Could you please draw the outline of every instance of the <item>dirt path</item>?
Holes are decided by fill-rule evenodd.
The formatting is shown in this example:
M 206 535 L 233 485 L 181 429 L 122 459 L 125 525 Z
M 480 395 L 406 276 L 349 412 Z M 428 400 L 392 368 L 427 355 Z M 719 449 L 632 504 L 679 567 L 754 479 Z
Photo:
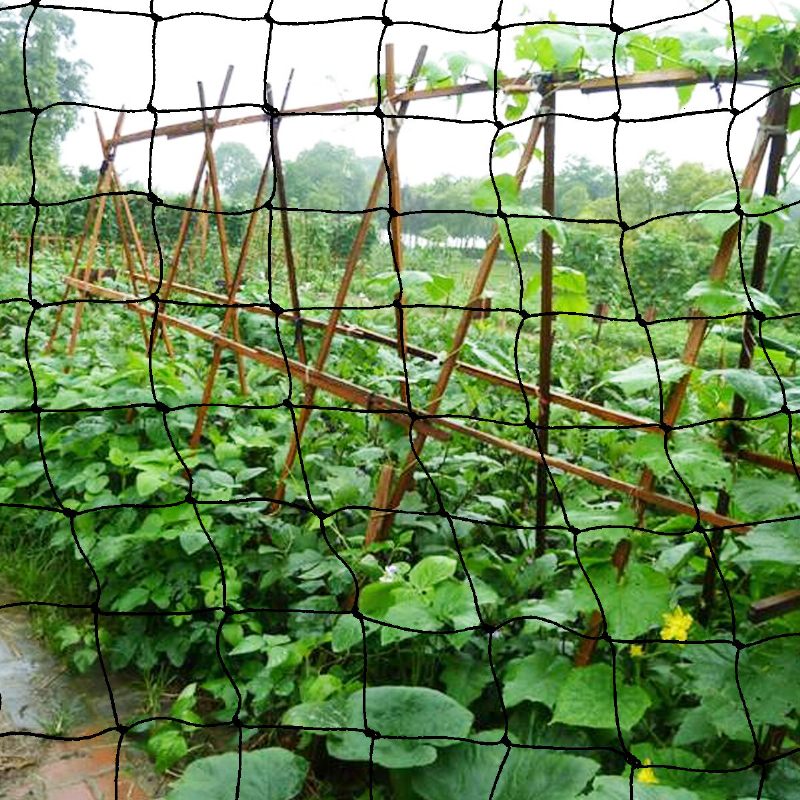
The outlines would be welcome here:
M 33 636 L 27 611 L 24 607 L 0 609 L 0 796 L 9 800 L 114 800 L 116 763 L 120 734 L 115 730 L 99 733 L 113 727 L 113 716 L 102 675 L 98 669 L 80 677 L 71 674 L 49 654 Z M 146 756 L 136 746 L 129 735 L 122 738 L 117 797 L 121 800 L 151 800 L 159 795 L 159 783 Z M 136 713 L 142 703 L 136 691 L 115 692 L 115 701 L 122 720 Z M 0 606 L 10 601 L 0 596 Z

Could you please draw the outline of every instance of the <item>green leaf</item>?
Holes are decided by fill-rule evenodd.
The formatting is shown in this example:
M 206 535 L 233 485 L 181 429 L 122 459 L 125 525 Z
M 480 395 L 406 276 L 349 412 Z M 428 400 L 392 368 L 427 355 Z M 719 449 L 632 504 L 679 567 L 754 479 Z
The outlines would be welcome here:
M 790 509 L 800 508 L 800 493 L 796 487 L 796 478 L 792 476 L 783 476 L 775 474 L 768 477 L 760 477 L 738 478 L 733 484 L 731 495 L 735 499 L 736 505 L 753 518 L 758 518 L 762 519 L 780 516 Z
M 779 639 L 765 642 L 743 651 L 740 663 L 739 678 L 752 721 L 755 726 L 791 726 L 790 714 L 800 708 L 800 664 L 796 639 Z
M 409 580 L 415 587 L 421 590 L 429 589 L 436 584 L 453 576 L 457 566 L 457 560 L 446 556 L 428 556 L 416 564 L 409 573 Z
M 651 357 L 644 357 L 625 369 L 611 372 L 604 381 L 620 387 L 627 396 L 645 389 L 652 389 L 658 387 L 658 377 L 659 373 L 663 384 L 670 384 L 678 381 L 692 369 L 677 359 L 659 359 L 659 372 L 657 373 L 655 363 Z
M 520 800 L 524 798 L 546 798 L 550 800 L 574 800 L 582 791 L 599 768 L 599 764 L 592 759 L 558 752 L 512 749 L 505 762 L 493 795 L 492 789 L 507 750 L 504 746 L 491 746 L 471 744 L 461 744 L 440 755 L 435 765 L 414 772 L 412 780 L 413 790 L 425 800 L 447 800 L 454 797 L 464 800 L 484 800 L 491 796 L 497 800 Z
M 367 721 L 370 728 L 386 736 L 409 737 L 442 736 L 466 738 L 471 727 L 473 715 L 455 700 L 436 690 L 421 687 L 384 686 L 366 688 Z M 436 758 L 437 749 L 452 746 L 455 742 L 445 739 L 410 738 L 406 739 L 379 739 L 375 741 L 374 762 L 390 768 L 408 768 L 432 763 Z M 333 757 L 349 761 L 369 761 L 371 740 L 364 734 L 352 732 L 335 732 L 328 736 L 328 751 Z M 348 697 L 346 708 L 346 727 L 362 728 L 364 723 L 361 691 Z
M 17 444 L 20 442 L 31 432 L 32 428 L 30 424 L 23 422 L 11 422 L 3 424 L 3 432 L 7 440 L 12 444 Z
M 614 709 L 613 684 L 613 669 L 605 664 L 594 664 L 587 667 L 575 667 L 562 685 L 557 700 L 552 721 L 582 727 L 612 729 L 616 728 Z M 644 715 L 651 702 L 647 693 L 640 686 L 629 686 L 618 681 L 617 686 L 620 726 L 624 730 L 630 730 Z
M 704 280 L 693 285 L 686 294 L 686 299 L 692 301 L 694 306 L 707 315 L 716 316 L 732 313 L 741 313 L 750 308 L 750 304 L 743 288 L 733 289 L 728 289 L 723 282 Z M 766 294 L 751 288 L 750 294 L 757 308 L 763 312 L 774 311 L 780 311 L 778 304 Z
M 691 84 L 687 86 L 680 86 L 676 87 L 679 100 L 679 106 L 682 110 L 690 101 L 696 88 L 696 84 Z
M 290 800 L 298 795 L 303 787 L 309 766 L 304 759 L 282 748 L 267 748 L 262 750 L 244 751 L 241 756 L 241 778 L 239 800 Z M 167 796 L 167 800 L 221 800 L 232 797 L 236 786 L 239 767 L 239 753 L 232 752 L 199 759 L 190 764 L 178 782 L 174 784 Z
M 230 656 L 244 655 L 260 651 L 266 654 L 267 649 L 264 636 L 260 635 L 250 635 L 243 637 L 230 652 Z
M 142 497 L 148 497 L 158 490 L 161 486 L 164 480 L 163 473 L 150 470 L 145 470 L 138 473 L 136 479 L 136 487 L 138 494 Z
M 789 521 L 780 521 L 758 525 L 750 530 L 746 536 L 741 538 L 740 543 L 742 547 L 741 551 L 732 558 L 734 562 L 745 567 L 755 564 L 764 563 L 777 563 L 787 566 L 800 566 L 800 539 L 797 532 L 797 523 Z
M 610 564 L 601 564 L 587 567 L 588 573 L 603 606 L 610 636 L 619 639 L 633 639 L 662 624 L 662 615 L 670 610 L 671 585 L 667 576 L 641 563 L 632 563 L 619 580 L 616 569 Z M 576 592 L 576 600 L 586 609 L 596 607 L 594 596 L 584 582 Z
M 174 727 L 169 727 L 152 735 L 147 742 L 147 749 L 154 758 L 157 771 L 164 772 L 183 758 L 188 752 L 188 744 L 181 730 Z
M 354 617 L 349 614 L 340 617 L 333 626 L 331 644 L 334 653 L 345 652 L 357 644 L 361 645 L 363 636 L 360 622 Z
M 794 133 L 800 130 L 800 104 L 793 104 L 791 107 L 788 119 L 788 127 L 787 129 L 789 133 Z
M 631 793 L 628 777 L 603 775 L 595 779 L 591 792 L 583 800 L 629 800 Z M 686 789 L 634 780 L 634 797 L 638 800 L 702 800 L 697 794 Z
M 524 701 L 539 702 L 550 708 L 554 706 L 562 683 L 571 671 L 571 665 L 567 659 L 549 653 L 541 652 L 510 662 L 503 681 L 503 700 L 506 707 L 511 708 Z
M 179 537 L 179 542 L 182 548 L 187 555 L 192 555 L 208 545 L 208 540 L 202 531 L 182 531 Z
M 519 144 L 511 131 L 506 131 L 498 136 L 494 143 L 493 156 L 496 158 L 502 158 L 519 149 Z
M 502 207 L 512 206 L 519 201 L 519 188 L 513 175 L 503 173 L 494 176 L 494 182 L 490 179 L 481 183 L 473 198 L 473 205 L 476 210 L 494 214 L 498 209 L 498 192 Z
M 760 409 L 769 406 L 780 387 L 774 377 L 761 375 L 751 369 L 741 369 L 731 368 L 729 369 L 709 370 L 703 374 L 702 380 L 708 380 L 712 378 L 720 378 L 745 400 Z
M 486 665 L 462 653 L 456 653 L 447 663 L 439 676 L 445 685 L 448 695 L 467 707 L 481 695 L 485 687 L 494 681 L 491 672 Z
M 126 592 L 115 602 L 114 607 L 116 611 L 127 612 L 146 604 L 149 598 L 150 594 L 149 590 L 143 587 L 139 586 L 130 589 Z
M 347 727 L 347 716 L 341 702 L 334 700 L 333 701 L 304 703 L 290 708 L 283 716 L 282 721 L 284 725 L 318 729 L 322 732 L 327 729 Z

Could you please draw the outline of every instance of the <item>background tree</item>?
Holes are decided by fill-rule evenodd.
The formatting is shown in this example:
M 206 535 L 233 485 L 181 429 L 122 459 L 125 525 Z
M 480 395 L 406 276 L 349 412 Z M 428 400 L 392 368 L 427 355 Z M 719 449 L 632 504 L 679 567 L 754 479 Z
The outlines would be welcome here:
M 0 164 L 17 164 L 28 161 L 28 146 L 33 118 L 29 112 L 23 110 L 28 107 L 23 77 L 23 45 L 28 18 L 32 15 L 26 46 L 29 88 L 34 107 L 43 108 L 55 103 L 76 101 L 81 98 L 87 64 L 67 58 L 63 53 L 73 45 L 74 23 L 67 15 L 56 11 L 42 9 L 32 12 L 26 8 L 17 15 L 9 13 L 0 19 L 0 111 L 20 109 L 20 113 L 3 115 L 0 125 Z M 57 162 L 60 143 L 77 120 L 78 112 L 74 106 L 60 106 L 41 115 L 36 123 L 35 144 L 35 156 L 38 161 Z
M 218 146 L 216 150 L 216 157 L 218 173 L 221 187 L 227 199 L 237 206 L 252 207 L 263 167 L 249 148 L 241 142 L 226 142 Z

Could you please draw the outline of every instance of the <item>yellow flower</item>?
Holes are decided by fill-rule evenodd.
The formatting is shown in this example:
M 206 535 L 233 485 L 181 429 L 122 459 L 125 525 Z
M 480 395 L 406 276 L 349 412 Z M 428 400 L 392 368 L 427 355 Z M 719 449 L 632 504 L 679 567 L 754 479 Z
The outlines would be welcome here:
M 665 640 L 686 641 L 688 633 L 693 623 L 693 619 L 691 615 L 685 612 L 678 606 L 672 611 L 663 615 L 664 626 L 661 630 L 661 638 Z
M 636 778 L 639 782 L 651 784 L 655 784 L 659 783 L 655 771 L 652 767 L 646 766 L 652 763 L 651 759 L 646 758 L 641 762 L 644 766 L 636 770 Z
M 644 648 L 642 645 L 634 644 L 630 648 L 630 655 L 633 657 L 642 657 L 644 654 Z

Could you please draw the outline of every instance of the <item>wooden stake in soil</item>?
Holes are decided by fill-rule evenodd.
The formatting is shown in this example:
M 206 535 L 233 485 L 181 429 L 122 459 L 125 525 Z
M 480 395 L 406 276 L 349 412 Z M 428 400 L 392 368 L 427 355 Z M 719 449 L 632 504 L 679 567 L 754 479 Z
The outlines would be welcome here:
M 554 242 L 551 234 L 545 228 L 542 232 L 541 241 L 540 326 L 539 335 L 539 387 L 537 433 L 538 448 L 544 459 L 537 465 L 536 480 L 536 528 L 535 557 L 543 556 L 546 546 L 546 531 L 548 508 L 548 491 L 550 478 L 545 461 L 549 447 L 549 420 L 553 335 L 553 256 Z M 546 117 L 544 128 L 544 167 L 542 187 L 542 208 L 550 215 L 555 214 L 555 155 L 556 95 L 554 90 L 547 93 L 547 87 L 543 87 L 546 92 L 541 111 Z
M 279 145 L 280 116 L 278 119 L 271 118 L 271 137 L 273 168 L 275 177 L 277 194 L 280 206 L 281 224 L 290 296 L 291 301 L 298 314 L 295 337 L 295 343 L 300 361 L 304 363 L 308 361 L 304 334 L 300 312 L 300 303 L 289 215 L 287 208 L 288 204 L 283 166 Z M 294 73 L 293 69 L 290 73 L 284 95 L 281 110 L 285 108 Z M 268 90 L 268 102 L 272 106 L 272 91 L 270 86 Z
M 775 131 L 771 142 L 764 191 L 764 196 L 774 196 L 778 193 L 781 170 L 787 147 L 787 127 L 791 101 L 791 91 L 785 91 L 778 95 L 775 112 Z M 760 291 L 764 289 L 772 232 L 772 226 L 762 221 L 758 228 L 752 273 L 749 286 Z M 709 558 L 706 565 L 699 619 L 702 624 L 707 624 L 715 605 L 717 569 L 714 558 Z M 744 318 L 738 368 L 744 370 L 751 369 L 754 349 L 756 344 L 752 316 L 748 313 Z M 746 400 L 738 393 L 734 396 L 730 417 L 735 421 L 745 417 Z M 722 514 L 728 514 L 730 507 L 730 496 L 723 488 L 718 495 L 717 511 Z M 723 541 L 723 531 L 714 531 L 711 537 L 711 549 L 715 554 L 720 551 Z M 734 464 L 737 456 L 735 446 L 730 455 Z
M 231 293 L 231 302 L 236 303 L 236 292 L 232 291 L 232 281 L 230 267 L 227 230 L 223 213 L 223 208 L 216 164 L 216 159 L 213 149 L 211 130 L 207 125 L 205 129 L 205 158 L 207 165 L 214 207 L 214 214 L 220 246 L 222 264 L 226 285 Z M 241 393 L 246 396 L 248 392 L 244 360 L 241 356 L 237 354 L 237 368 Z M 204 90 L 202 82 L 198 82 L 198 90 L 203 120 L 207 121 Z M 237 341 L 241 341 L 237 310 L 233 308 L 233 329 L 234 337 Z
M 372 221 L 372 211 L 366 211 L 361 218 L 361 222 L 346 262 L 342 279 L 333 304 L 333 310 L 326 326 L 315 363 L 316 369 L 322 370 L 326 363 L 341 314 L 341 308 L 344 304 Z M 311 408 L 316 392 L 316 386 L 307 386 L 304 394 L 303 405 L 296 419 L 296 435 L 290 439 L 288 451 L 280 477 L 274 493 L 275 500 L 279 501 L 283 498 L 286 480 L 295 461 L 301 441 L 311 415 Z M 367 203 L 366 208 L 371 209 L 375 207 L 386 178 L 386 163 L 380 163 Z M 412 86 L 417 79 L 424 63 L 427 47 L 421 47 L 409 80 Z M 397 143 L 396 137 L 390 138 L 387 148 L 385 160 L 391 163 Z M 409 103 L 404 101 L 397 110 L 398 117 L 405 116 Z M 278 505 L 274 504 L 272 509 L 277 509 Z
M 747 192 L 753 189 L 762 165 L 771 134 L 769 132 L 774 119 L 776 105 L 776 95 L 772 95 L 765 116 L 762 120 L 740 184 L 741 192 Z M 725 276 L 734 250 L 738 244 L 739 228 L 742 223 L 740 218 L 736 224 L 724 233 L 709 274 L 711 281 L 721 281 Z M 691 367 L 695 365 L 707 329 L 708 319 L 695 312 L 682 358 L 683 362 Z M 591 663 L 597 644 L 602 619 L 599 612 L 594 612 L 589 622 L 589 638 L 584 638 L 578 648 L 574 661 L 577 666 L 585 666 Z M 670 395 L 663 414 L 663 422 L 670 428 L 675 424 L 688 388 L 690 375 L 687 375 L 676 383 Z M 630 555 L 631 545 L 630 540 L 624 539 L 619 542 L 612 556 L 612 563 L 620 576 L 624 573 Z M 652 491 L 654 480 L 653 472 L 645 468 L 638 486 L 648 492 Z M 639 502 L 640 522 L 645 507 Z
M 207 170 L 208 161 L 207 156 L 209 140 L 213 141 L 214 136 L 218 128 L 222 110 L 232 78 L 233 66 L 229 65 L 219 97 L 216 110 L 210 127 L 204 110 L 201 121 L 202 126 L 198 132 L 203 132 L 206 138 L 206 142 L 198 168 L 192 190 L 186 202 L 186 208 L 182 216 L 176 244 L 172 256 L 170 269 L 160 297 L 163 302 L 169 301 L 173 283 L 175 279 L 188 233 L 193 211 L 196 207 L 198 195 L 205 175 L 205 186 L 203 196 L 203 209 L 208 209 L 210 182 Z M 201 213 L 201 263 L 204 263 L 208 234 L 209 214 Z
M 499 231 L 491 238 L 477 271 L 467 305 L 463 311 L 449 352 L 442 365 L 437 382 L 428 403 L 427 414 L 436 414 L 439 408 L 446 389 L 458 362 L 458 355 L 465 341 L 473 319 L 473 311 L 484 291 L 501 243 Z M 411 486 L 414 470 L 427 437 L 423 433 L 419 433 L 414 440 L 413 451 L 407 458 L 393 491 L 390 503 L 391 508 L 396 509 Z M 537 143 L 544 126 L 544 120 L 538 116 L 533 123 L 531 131 L 522 153 L 515 177 L 517 187 L 521 186 L 525 175 L 534 155 Z M 387 514 L 384 518 L 379 538 L 385 538 L 393 520 L 393 514 Z
M 90 251 L 83 277 L 85 281 L 89 277 L 94 260 L 105 208 L 110 177 L 108 168 L 115 155 L 126 113 L 122 111 L 118 115 L 108 154 L 104 155 L 104 159 L 99 171 L 94 200 L 90 205 L 82 234 L 78 243 L 69 277 L 76 279 L 87 236 L 91 233 L 89 244 Z M 51 351 L 58 333 L 64 310 L 71 288 L 67 283 L 56 312 L 53 328 L 44 349 L 46 353 Z M 70 338 L 70 344 L 73 351 L 82 312 L 83 302 L 76 305 L 75 319 Z
M 391 113 L 384 122 L 390 126 L 389 140 L 393 156 L 389 164 L 389 198 L 390 220 L 389 225 L 392 257 L 395 269 L 400 281 L 404 263 L 404 256 L 402 238 L 402 205 L 401 184 L 399 168 L 399 144 L 398 139 L 400 120 Z M 404 364 L 407 360 L 407 319 L 402 304 L 403 299 L 402 292 L 398 291 L 394 298 L 397 345 L 397 353 Z M 394 103 L 397 92 L 395 66 L 395 45 L 390 43 L 385 46 L 387 105 L 390 112 L 394 112 Z M 404 376 L 400 378 L 400 395 L 403 402 L 409 403 L 409 388 Z

